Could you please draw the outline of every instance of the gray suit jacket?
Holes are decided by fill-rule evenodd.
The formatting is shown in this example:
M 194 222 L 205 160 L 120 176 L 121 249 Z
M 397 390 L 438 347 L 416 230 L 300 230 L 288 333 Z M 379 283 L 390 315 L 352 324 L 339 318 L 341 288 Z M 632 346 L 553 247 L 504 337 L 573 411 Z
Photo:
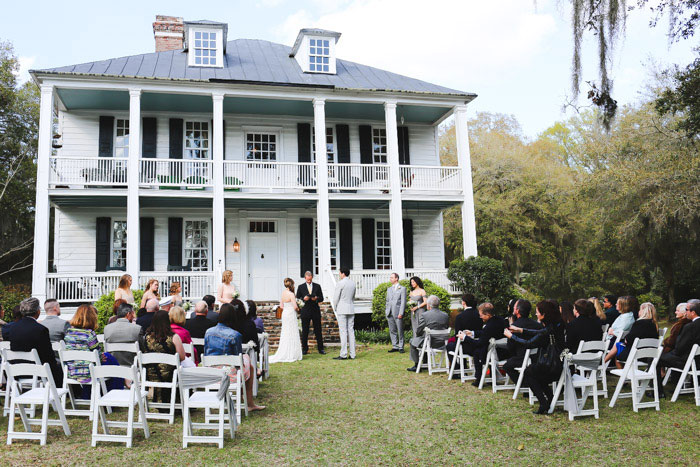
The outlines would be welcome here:
M 394 286 L 390 286 L 387 290 L 386 299 L 386 317 L 398 318 L 399 315 L 404 315 L 406 306 L 406 288 L 398 284 L 398 288 L 395 290 Z
M 135 342 L 138 340 L 141 327 L 137 324 L 131 323 L 125 318 L 119 318 L 113 323 L 107 325 L 104 329 L 104 334 L 105 342 L 110 343 L 126 343 Z M 132 366 L 135 354 L 128 352 L 113 352 L 113 355 L 122 366 Z
M 432 331 L 447 330 L 449 326 L 449 316 L 437 308 L 433 308 L 421 313 L 417 312 L 415 316 L 417 323 L 415 333 L 411 340 L 411 345 L 419 349 L 422 347 L 425 337 L 424 332 L 425 328 L 429 328 Z M 435 348 L 443 347 L 446 344 L 442 341 L 439 342 L 431 342 L 431 346 Z
M 356 288 L 355 283 L 350 278 L 346 277 L 336 284 L 334 295 L 334 308 L 337 315 L 350 315 L 355 314 L 354 309 L 354 304 Z
M 64 339 L 66 332 L 70 326 L 69 322 L 60 318 L 59 316 L 52 315 L 48 315 L 39 323 L 48 328 L 49 332 L 50 342 L 58 342 Z

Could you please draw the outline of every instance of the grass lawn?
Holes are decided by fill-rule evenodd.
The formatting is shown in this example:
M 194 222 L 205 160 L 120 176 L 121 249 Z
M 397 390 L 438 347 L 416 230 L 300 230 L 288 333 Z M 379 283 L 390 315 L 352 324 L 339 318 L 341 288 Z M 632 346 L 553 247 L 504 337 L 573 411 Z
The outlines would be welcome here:
M 700 457 L 698 438 L 700 409 L 694 405 L 691 395 L 683 395 L 677 403 L 662 401 L 660 413 L 650 408 L 633 413 L 630 399 L 623 399 L 611 410 L 601 398 L 601 418 L 583 417 L 571 423 L 562 411 L 546 417 L 533 415 L 526 399 L 511 400 L 512 393 L 480 391 L 469 385 L 447 380 L 445 375 L 410 374 L 405 370 L 411 363 L 407 354 L 387 353 L 388 346 L 374 345 L 360 348 L 356 361 L 336 361 L 337 349 L 324 356 L 314 353 L 298 363 L 272 365 L 272 378 L 262 383 L 258 400 L 269 407 L 265 412 L 253 414 L 243 421 L 234 441 L 227 440 L 224 450 L 206 445 L 181 448 L 181 418 L 172 426 L 160 421 L 150 423 L 152 437 L 146 441 L 139 432 L 132 450 L 120 445 L 99 444 L 97 448 L 90 448 L 91 423 L 83 418 L 68 418 L 73 435 L 67 438 L 58 427 L 50 427 L 48 445 L 41 448 L 36 441 L 22 441 L 3 447 L 0 456 L 3 464 L 142 464 L 205 464 L 240 462 L 250 465 L 302 463 L 383 465 L 414 464 L 448 465 L 477 463 L 556 464 L 697 464 Z M 4 444 L 8 419 L 0 421 L 0 438 Z

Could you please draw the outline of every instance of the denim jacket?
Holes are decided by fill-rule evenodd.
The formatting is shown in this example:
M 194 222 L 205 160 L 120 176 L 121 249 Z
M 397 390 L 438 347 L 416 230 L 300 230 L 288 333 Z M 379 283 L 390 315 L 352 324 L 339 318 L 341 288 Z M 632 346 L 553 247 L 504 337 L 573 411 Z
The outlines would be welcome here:
M 207 330 L 204 339 L 205 340 L 204 351 L 204 355 L 238 355 L 242 353 L 242 337 L 239 332 L 223 324 L 219 323 L 217 325 Z

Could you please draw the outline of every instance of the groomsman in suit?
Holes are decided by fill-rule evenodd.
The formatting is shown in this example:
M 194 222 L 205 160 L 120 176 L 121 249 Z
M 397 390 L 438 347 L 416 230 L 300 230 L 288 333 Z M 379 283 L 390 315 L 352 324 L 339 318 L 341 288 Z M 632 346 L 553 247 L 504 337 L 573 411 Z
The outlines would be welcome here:
M 475 371 L 475 380 L 471 385 L 478 386 L 486 356 L 488 350 L 489 342 L 491 338 L 499 339 L 503 337 L 503 332 L 506 327 L 506 321 L 499 317 L 495 316 L 494 306 L 491 303 L 487 302 L 481 304 L 478 308 L 479 315 L 484 323 L 483 330 L 471 331 L 467 330 L 459 333 L 464 336 L 463 345 L 463 352 L 474 357 Z
M 313 322 L 314 329 L 318 350 L 320 354 L 325 354 L 323 343 L 320 308 L 319 305 L 324 299 L 321 286 L 313 281 L 313 274 L 309 271 L 305 271 L 305 282 L 299 285 L 296 295 L 296 298 L 305 302 L 301 310 L 302 332 L 302 352 L 304 355 L 308 354 L 308 336 L 310 328 L 310 323 Z
M 344 360 L 348 359 L 348 352 L 350 359 L 354 359 L 356 355 L 355 348 L 354 320 L 355 317 L 354 304 L 356 289 L 355 283 L 348 277 L 351 274 L 347 268 L 341 268 L 339 272 L 340 279 L 335 288 L 333 304 L 336 316 L 338 322 L 341 345 L 340 355 L 333 359 L 340 360 Z
M 403 320 L 406 304 L 406 288 L 400 285 L 398 273 L 391 273 L 390 278 L 391 286 L 387 289 L 386 300 L 386 309 L 385 307 L 386 317 L 388 322 L 392 348 L 389 352 L 397 352 L 404 353 L 404 324 Z

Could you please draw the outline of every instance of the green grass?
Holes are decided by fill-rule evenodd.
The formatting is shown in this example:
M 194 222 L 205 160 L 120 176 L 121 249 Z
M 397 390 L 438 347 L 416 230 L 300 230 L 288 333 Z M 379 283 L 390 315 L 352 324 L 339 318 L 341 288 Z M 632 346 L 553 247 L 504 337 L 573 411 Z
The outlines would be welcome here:
M 36 441 L 22 441 L 3 447 L 0 456 L 4 464 L 135 464 L 217 464 L 240 462 L 250 465 L 302 463 L 383 465 L 412 464 L 452 465 L 477 463 L 556 464 L 697 464 L 700 451 L 697 440 L 699 408 L 694 405 L 690 395 L 683 395 L 677 403 L 662 401 L 660 413 L 650 408 L 633 413 L 630 399 L 622 399 L 613 410 L 601 398 L 601 418 L 585 417 L 571 422 L 561 410 L 549 417 L 535 416 L 525 399 L 511 400 L 512 393 L 480 391 L 469 385 L 447 380 L 445 376 L 409 373 L 405 370 L 411 363 L 407 354 L 387 353 L 388 346 L 375 345 L 361 348 L 355 361 L 332 361 L 337 351 L 324 356 L 313 353 L 298 363 L 272 365 L 272 378 L 262 384 L 258 401 L 268 406 L 265 412 L 253 414 L 243 422 L 233 441 L 227 439 L 224 450 L 204 445 L 181 449 L 181 418 L 172 427 L 165 422 L 151 422 L 152 437 L 146 441 L 139 433 L 132 449 L 103 443 L 96 448 L 90 448 L 90 422 L 83 418 L 68 418 L 73 436 L 65 437 L 59 427 L 50 427 L 48 445 L 41 448 Z M 0 439 L 4 443 L 8 419 L 1 418 Z

